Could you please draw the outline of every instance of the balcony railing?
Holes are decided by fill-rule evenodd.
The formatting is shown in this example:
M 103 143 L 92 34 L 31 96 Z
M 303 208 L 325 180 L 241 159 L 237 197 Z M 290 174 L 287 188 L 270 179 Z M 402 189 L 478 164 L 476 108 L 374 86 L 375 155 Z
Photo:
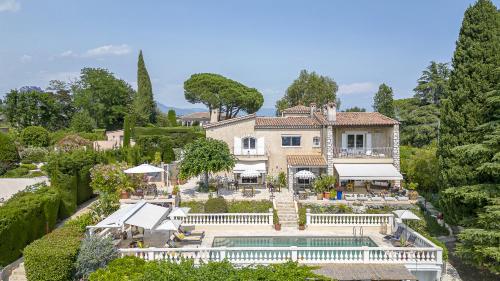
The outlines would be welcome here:
M 234 148 L 232 152 L 234 156 L 258 157 L 261 156 L 269 156 L 269 155 L 268 151 L 262 151 L 242 149 L 241 151 L 234 151 Z
M 335 158 L 392 158 L 393 152 L 393 147 L 385 147 L 363 148 L 347 148 L 335 147 L 334 152 Z

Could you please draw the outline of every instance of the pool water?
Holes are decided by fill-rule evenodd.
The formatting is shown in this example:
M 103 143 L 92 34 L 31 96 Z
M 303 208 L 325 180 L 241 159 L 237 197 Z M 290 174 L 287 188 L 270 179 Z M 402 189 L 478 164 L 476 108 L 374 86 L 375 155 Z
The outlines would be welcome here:
M 373 247 L 378 247 L 369 237 L 341 237 L 337 236 L 329 237 L 308 237 L 286 236 L 267 236 L 257 237 L 253 236 L 251 237 L 215 237 L 212 246 L 215 247 L 287 247 L 291 246 L 304 247 L 360 247 L 364 246 Z

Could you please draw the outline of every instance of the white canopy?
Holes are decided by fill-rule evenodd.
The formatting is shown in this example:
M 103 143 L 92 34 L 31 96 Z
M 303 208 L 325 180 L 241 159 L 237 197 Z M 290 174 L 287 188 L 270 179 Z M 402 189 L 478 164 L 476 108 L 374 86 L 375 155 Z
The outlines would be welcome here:
M 139 174 L 154 173 L 163 172 L 165 171 L 161 168 L 157 167 L 147 164 L 141 164 L 141 165 L 125 170 L 124 172 L 128 174 Z
M 409 210 L 396 210 L 392 212 L 397 215 L 400 219 L 405 220 L 420 220 L 420 218 L 411 211 Z
M 302 170 L 298 172 L 294 175 L 295 178 L 302 179 L 314 179 L 316 176 L 310 171 L 306 170 Z
M 168 212 L 168 208 L 163 207 L 148 203 L 146 204 L 126 220 L 125 224 L 136 226 L 151 230 L 155 228 L 166 216 Z
M 242 178 L 255 178 L 259 176 L 260 176 L 261 173 L 255 170 L 246 170 L 242 172 L 241 175 Z
M 256 171 L 260 173 L 265 173 L 266 171 L 266 166 L 265 162 L 258 162 L 260 163 L 250 164 L 237 163 L 233 169 L 233 172 L 236 173 L 241 173 L 245 171 L 252 171 L 250 170 Z
M 142 200 L 135 204 L 123 205 L 116 211 L 106 218 L 94 226 L 89 227 L 92 228 L 115 228 L 124 226 L 125 224 L 132 225 L 148 229 L 152 229 L 165 218 L 169 209 L 167 208 L 148 203 Z
M 167 231 L 174 231 L 178 230 L 182 222 L 183 221 L 177 220 L 165 220 L 159 225 L 154 229 L 160 231 L 162 230 Z
M 177 207 L 173 209 L 168 216 L 169 218 L 180 217 L 187 217 L 187 215 L 189 212 L 191 208 L 187 207 Z
M 339 176 L 339 180 L 403 180 L 401 173 L 391 164 L 333 164 Z

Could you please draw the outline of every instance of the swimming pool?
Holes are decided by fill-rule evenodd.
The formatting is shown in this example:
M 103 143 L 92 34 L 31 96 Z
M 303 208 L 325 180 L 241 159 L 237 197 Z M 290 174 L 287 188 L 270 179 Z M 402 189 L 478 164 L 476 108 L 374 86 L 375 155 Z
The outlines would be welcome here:
M 240 236 L 238 237 L 215 237 L 212 244 L 213 247 L 288 247 L 292 246 L 303 247 L 360 247 L 364 246 L 373 247 L 378 247 L 369 237 L 350 237 L 330 236 L 326 237 L 312 236 L 307 237 L 295 236 L 258 236 L 244 237 Z

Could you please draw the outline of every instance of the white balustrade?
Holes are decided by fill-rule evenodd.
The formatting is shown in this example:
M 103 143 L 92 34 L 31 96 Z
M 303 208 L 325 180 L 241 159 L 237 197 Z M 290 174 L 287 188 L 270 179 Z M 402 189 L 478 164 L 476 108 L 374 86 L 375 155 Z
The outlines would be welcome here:
M 178 262 L 185 259 L 191 259 L 196 263 L 202 262 L 227 260 L 235 264 L 268 264 L 285 262 L 290 260 L 305 264 L 336 263 L 371 263 L 426 264 L 440 265 L 442 262 L 442 252 L 440 248 L 416 248 L 394 247 L 303 247 L 291 246 L 291 247 L 229 247 L 207 248 L 141 248 L 119 249 L 121 256 L 133 255 L 148 260 L 165 260 L 173 262 Z
M 173 219 L 182 220 L 184 224 L 199 225 L 273 225 L 273 216 L 272 209 L 267 213 L 219 213 L 215 214 L 201 213 L 192 213 L 187 215 L 187 217 L 175 217 Z
M 320 225 L 343 226 L 379 226 L 385 224 L 392 225 L 394 217 L 394 214 L 314 214 L 306 211 L 306 221 L 308 225 Z

